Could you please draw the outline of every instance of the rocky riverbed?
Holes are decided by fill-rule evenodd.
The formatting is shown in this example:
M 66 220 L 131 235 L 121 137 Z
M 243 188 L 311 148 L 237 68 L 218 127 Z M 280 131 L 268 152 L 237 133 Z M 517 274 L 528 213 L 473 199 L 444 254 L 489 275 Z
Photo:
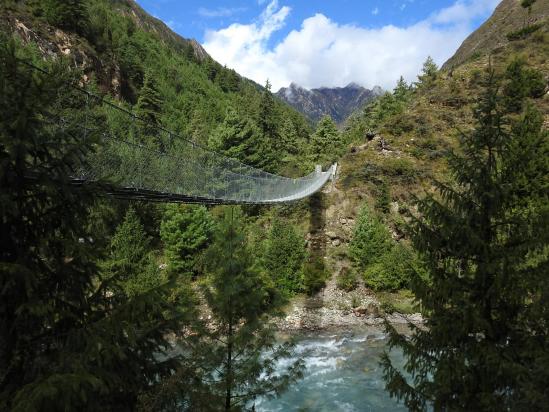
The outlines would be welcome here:
M 282 331 L 307 331 L 382 325 L 385 318 L 392 324 L 405 324 L 409 322 L 420 324 L 424 321 L 419 313 L 412 314 L 384 313 L 380 307 L 380 303 L 373 292 L 361 285 L 351 292 L 346 292 L 337 288 L 335 276 L 327 282 L 326 287 L 316 295 L 311 297 L 300 296 L 293 299 L 286 309 L 285 316 L 277 320 L 278 329 Z

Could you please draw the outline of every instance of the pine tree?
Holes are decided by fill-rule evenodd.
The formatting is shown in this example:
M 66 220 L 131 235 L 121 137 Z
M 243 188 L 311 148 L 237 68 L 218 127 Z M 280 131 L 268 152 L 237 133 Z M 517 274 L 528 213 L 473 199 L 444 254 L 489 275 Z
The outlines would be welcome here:
M 543 96 L 545 92 L 546 83 L 541 73 L 534 69 L 528 67 L 524 58 L 516 57 L 512 61 L 508 66 L 505 73 L 505 77 L 506 81 L 503 87 L 504 99 L 505 105 L 507 110 L 513 113 L 517 113 L 521 111 L 526 98 L 538 98 Z
M 542 118 L 530 104 L 519 119 L 509 118 L 503 110 L 494 71 L 490 71 L 485 82 L 485 91 L 475 112 L 476 128 L 474 132 L 462 136 L 460 152 L 451 155 L 449 162 L 455 185 L 437 183 L 438 196 L 431 195 L 419 202 L 419 215 L 412 227 L 413 242 L 428 263 L 430 275 L 428 280 L 415 279 L 412 289 L 428 317 L 424 328 L 413 327 L 413 335 L 409 340 L 387 325 L 391 334 L 390 345 L 402 348 L 407 359 L 405 368 L 413 380 L 413 385 L 393 366 L 386 355 L 383 360 L 387 387 L 391 394 L 403 400 L 410 410 L 425 410 L 429 404 L 436 410 L 544 410 L 549 403 L 546 384 L 549 379 L 549 341 L 547 329 L 549 288 L 546 279 L 548 263 L 547 246 L 549 238 L 548 175 L 548 132 L 542 129 Z
M 182 330 L 180 307 L 174 307 L 160 291 L 154 291 L 136 301 L 127 301 L 116 284 L 102 277 L 96 264 L 101 252 L 90 239 L 96 235 L 87 231 L 88 208 L 98 194 L 93 185 L 73 186 L 68 178 L 78 168 L 99 140 L 99 130 L 84 137 L 81 132 L 86 120 L 100 124 L 99 117 L 85 104 L 85 97 L 67 84 L 78 79 L 60 64 L 46 65 L 49 74 L 34 71 L 17 60 L 16 55 L 31 58 L 26 50 L 16 50 L 15 42 L 0 35 L 0 160 L 0 294 L 0 409 L 14 411 L 49 410 L 130 410 L 134 407 L 138 393 L 173 372 L 178 362 L 177 357 L 159 363 L 157 359 L 169 346 L 165 336 Z M 64 123 L 55 127 L 60 112 Z
M 69 30 L 82 31 L 86 25 L 87 19 L 86 0 L 44 0 L 42 6 L 44 16 L 49 23 L 60 28 Z
M 135 110 L 136 116 L 140 119 L 136 121 L 137 125 L 136 132 L 138 141 L 150 144 L 157 148 L 163 148 L 166 142 L 163 142 L 158 128 L 161 124 L 161 118 L 163 101 L 160 95 L 153 72 L 149 71 L 145 73 L 144 83 L 139 93 L 139 96 Z
M 259 396 L 278 394 L 301 375 L 302 361 L 298 360 L 282 373 L 274 373 L 274 363 L 291 355 L 291 344 L 275 344 L 274 327 L 268 320 L 278 313 L 282 302 L 274 286 L 266 275 L 259 271 L 247 244 L 242 215 L 239 209 L 234 208 L 226 211 L 219 228 L 215 234 L 214 242 L 207 252 L 209 280 L 205 285 L 203 291 L 213 317 L 213 322 L 194 347 L 193 357 L 207 374 L 202 378 L 210 384 L 209 393 L 205 398 L 207 405 L 191 405 L 192 410 L 201 410 L 212 405 L 219 405 L 214 409 L 241 410 L 250 401 Z
M 420 75 L 418 75 L 418 80 L 419 80 L 417 84 L 420 86 L 431 87 L 436 79 L 438 74 L 438 67 L 430 55 L 426 60 L 423 64 L 422 71 Z
M 274 280 L 278 289 L 289 295 L 296 293 L 302 290 L 303 286 L 303 274 L 302 269 L 304 261 L 305 255 L 304 241 L 296 232 L 292 225 L 284 223 L 277 219 L 274 222 L 270 232 L 264 257 L 264 267 Z
M 151 249 L 150 241 L 139 218 L 134 209 L 130 207 L 127 212 L 123 221 L 119 226 L 116 231 L 111 242 L 108 260 L 103 265 L 109 277 L 114 277 L 122 286 L 125 292 L 129 297 L 133 297 L 145 293 L 151 289 L 160 286 L 165 280 L 161 276 L 153 260 L 150 255 Z
M 283 153 L 297 154 L 299 150 L 299 137 L 298 132 L 294 123 L 289 117 L 286 117 L 282 125 L 280 133 L 281 149 Z
M 237 159 L 248 165 L 268 170 L 272 164 L 269 154 L 269 150 L 261 136 L 260 132 L 250 119 L 239 115 L 233 108 L 229 107 L 224 122 L 218 127 L 210 138 L 209 142 L 209 146 L 229 157 Z
M 279 121 L 274 99 L 271 90 L 271 83 L 267 80 L 260 100 L 258 118 L 258 124 L 263 140 L 263 144 L 265 148 L 265 155 L 268 156 L 269 170 L 271 171 L 275 171 L 279 161 L 283 147 L 278 128 Z
M 189 276 L 196 276 L 198 273 L 198 262 L 200 255 L 209 244 L 212 234 L 214 228 L 214 224 L 207 210 L 204 206 L 199 206 L 171 204 L 167 206 L 161 225 L 160 231 L 166 254 L 170 270 Z
M 363 270 L 371 264 L 379 262 L 382 257 L 391 249 L 392 245 L 390 236 L 387 229 L 369 209 L 367 205 L 364 205 L 358 217 L 351 242 L 349 248 L 350 255 L 358 268 Z
M 411 88 L 406 82 L 403 77 L 404 76 L 400 76 L 396 86 L 393 91 L 393 95 L 397 100 L 401 102 L 406 100 L 406 99 L 409 95 L 410 94 Z
M 318 163 L 324 161 L 331 161 L 336 160 L 343 145 L 341 140 L 341 136 L 334 122 L 330 116 L 324 116 L 318 124 L 315 133 L 311 136 L 310 159 L 314 162 Z

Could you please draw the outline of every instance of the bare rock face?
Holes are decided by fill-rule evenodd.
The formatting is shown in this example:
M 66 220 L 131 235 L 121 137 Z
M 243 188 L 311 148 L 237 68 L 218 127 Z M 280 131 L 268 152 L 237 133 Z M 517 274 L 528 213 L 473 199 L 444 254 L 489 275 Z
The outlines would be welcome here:
M 325 115 L 329 115 L 336 123 L 340 124 L 352 113 L 383 93 L 382 89 L 376 86 L 371 90 L 365 88 L 359 85 L 352 83 L 344 87 L 329 88 L 325 87 L 321 88 L 308 90 L 292 82 L 288 88 L 282 88 L 275 94 L 280 98 L 289 104 L 309 118 L 314 121 L 318 121 Z

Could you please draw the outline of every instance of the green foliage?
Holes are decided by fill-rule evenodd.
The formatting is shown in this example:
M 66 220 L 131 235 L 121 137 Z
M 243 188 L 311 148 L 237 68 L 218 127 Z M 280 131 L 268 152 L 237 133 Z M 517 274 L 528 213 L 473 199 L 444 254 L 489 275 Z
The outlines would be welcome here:
M 0 181 L 0 383 L 0 409 L 16 411 L 49 410 L 131 410 L 135 406 L 137 394 L 172 373 L 178 362 L 177 357 L 157 362 L 169 346 L 165 336 L 183 329 L 183 314 L 166 299 L 170 284 L 128 301 L 119 282 L 113 278 L 103 279 L 95 263 L 100 260 L 101 251 L 92 241 L 95 233 L 88 232 L 88 207 L 98 195 L 93 185 L 73 186 L 68 177 L 80 167 L 96 145 L 99 135 L 90 133 L 85 140 L 79 131 L 83 122 L 84 95 L 65 85 L 80 77 L 59 63 L 45 65 L 48 74 L 35 71 L 19 63 L 15 56 L 33 59 L 26 49 L 19 49 L 13 41 L 0 35 Z M 56 126 L 56 116 L 63 116 L 63 127 Z M 100 124 L 100 117 L 87 111 Z
M 302 270 L 305 256 L 305 245 L 304 241 L 291 224 L 283 222 L 277 219 L 273 223 L 267 242 L 264 258 L 264 267 L 273 279 L 278 289 L 286 294 L 291 295 L 301 291 L 303 288 L 303 274 Z
M 162 101 L 154 75 L 149 70 L 145 75 L 143 87 L 140 90 L 135 112 L 139 120 L 136 120 L 137 126 L 136 135 L 137 133 L 137 140 L 143 143 L 149 144 L 156 148 L 162 148 L 164 143 L 159 135 L 157 127 L 161 125 Z
M 509 41 L 515 41 L 525 39 L 529 37 L 532 33 L 536 32 L 541 28 L 543 27 L 543 24 L 539 23 L 537 24 L 525 25 L 524 27 L 515 31 L 509 32 L 506 36 Z
M 208 246 L 212 236 L 214 228 L 214 223 L 209 213 L 205 207 L 201 206 L 170 204 L 166 208 L 162 222 L 160 232 L 166 256 L 168 260 L 169 269 L 174 272 L 191 276 L 195 276 L 199 274 L 199 269 L 198 264 L 202 253 Z
M 271 170 L 275 170 L 283 148 L 280 136 L 279 129 L 280 120 L 277 113 L 273 96 L 271 92 L 271 83 L 267 80 L 260 102 L 259 110 L 258 125 L 262 135 L 262 142 L 267 148 L 266 152 L 271 158 L 269 161 Z
M 87 18 L 86 0 L 43 0 L 40 6 L 41 12 L 49 23 L 59 28 L 80 31 L 86 26 Z
M 393 90 L 393 95 L 396 100 L 400 102 L 403 102 L 407 100 L 412 90 L 411 86 L 407 84 L 402 75 L 399 79 L 397 83 L 397 84 Z
M 290 118 L 284 118 L 281 128 L 280 133 L 280 140 L 282 147 L 282 151 L 291 154 L 296 154 L 299 152 L 299 148 L 298 144 L 299 138 L 298 132 L 296 126 Z
M 400 179 L 406 182 L 413 182 L 418 175 L 418 172 L 415 167 L 412 161 L 407 158 L 401 157 L 403 158 L 390 158 L 385 161 L 382 166 L 383 172 L 390 176 Z
M 103 265 L 107 276 L 110 278 L 115 278 L 116 282 L 120 282 L 126 294 L 130 297 L 134 297 L 145 293 L 156 287 L 160 286 L 164 282 L 150 253 L 151 249 L 150 241 L 134 209 L 130 207 L 127 212 L 123 222 L 119 225 L 111 242 L 108 259 Z
M 385 179 L 383 179 L 380 184 L 378 190 L 375 207 L 378 212 L 385 214 L 389 213 L 390 208 L 391 196 L 390 189 L 389 185 Z
M 415 273 L 413 265 L 414 258 L 411 252 L 404 246 L 400 244 L 396 244 L 391 248 L 377 261 L 366 268 L 363 276 L 365 285 L 376 291 L 396 291 L 408 287 L 410 280 Z
M 392 243 L 389 232 L 385 226 L 370 210 L 365 204 L 358 217 L 357 221 L 349 248 L 349 253 L 354 262 L 359 269 L 363 270 L 373 263 L 379 262 L 384 255 L 391 249 Z
M 401 76 L 392 93 L 387 92 L 380 96 L 372 102 L 367 105 L 359 116 L 350 118 L 350 124 L 345 134 L 352 137 L 348 140 L 363 141 L 365 136 L 372 136 L 379 131 L 381 124 L 388 118 L 402 113 L 414 92 L 413 86 L 407 84 Z M 407 124 L 404 128 L 410 128 Z
M 270 148 L 262 138 L 259 130 L 249 118 L 240 115 L 233 108 L 229 108 L 224 121 L 216 130 L 214 134 L 210 137 L 209 146 L 215 150 L 224 154 L 229 157 L 237 159 L 248 165 L 265 169 L 269 169 L 272 164 L 272 157 L 270 152 Z
M 266 275 L 259 271 L 247 243 L 242 214 L 238 208 L 232 208 L 226 212 L 215 234 L 213 243 L 207 252 L 208 281 L 203 284 L 203 291 L 214 320 L 205 331 L 201 329 L 197 344 L 191 348 L 192 359 L 197 360 L 204 374 L 203 378 L 210 383 L 203 398 L 188 401 L 190 410 L 211 409 L 213 404 L 220 410 L 224 404 L 226 410 L 241 410 L 246 403 L 261 395 L 277 395 L 302 374 L 302 361 L 298 360 L 281 373 L 274 371 L 275 362 L 290 356 L 291 344 L 275 344 L 274 329 L 269 321 L 271 317 L 277 314 L 282 302 L 274 285 Z
M 537 1 L 535 0 L 521 0 L 521 5 L 523 8 L 527 8 L 527 9 L 531 8 L 531 6 Z
M 423 64 L 422 71 L 420 75 L 418 75 L 418 82 L 416 83 L 418 87 L 422 87 L 429 88 L 433 86 L 436 79 L 437 79 L 439 69 L 434 61 L 430 55 Z
M 311 256 L 305 264 L 303 269 L 304 275 L 304 279 L 303 281 L 305 290 L 307 294 L 312 295 L 320 291 L 326 285 L 326 281 L 329 277 L 329 273 L 326 268 L 322 256 Z
M 309 156 L 312 162 L 319 164 L 325 161 L 332 162 L 338 158 L 343 147 L 343 143 L 341 135 L 337 129 L 336 125 L 330 116 L 324 116 L 318 123 L 315 133 L 311 136 L 310 147 L 310 154 Z
M 431 407 L 436 410 L 543 410 L 549 403 L 546 383 L 549 379 L 547 324 L 549 287 L 547 281 L 549 226 L 549 163 L 549 140 L 540 114 L 530 105 L 526 105 L 520 116 L 510 115 L 502 101 L 494 72 L 490 70 L 484 82 L 484 91 L 475 110 L 476 128 L 472 133 L 462 135 L 459 151 L 448 158 L 453 179 L 451 184 L 436 183 L 438 194 L 429 196 L 419 202 L 419 217 L 413 225 L 412 238 L 415 246 L 427 262 L 430 274 L 429 280 L 415 278 L 411 285 L 428 319 L 424 328 L 413 328 L 413 337 L 409 340 L 387 325 L 391 335 L 390 345 L 402 348 L 407 360 L 405 369 L 411 381 L 392 366 L 387 355 L 383 360 L 388 390 L 413 410 L 424 410 Z
M 358 277 L 356 271 L 347 267 L 343 267 L 338 275 L 337 282 L 337 287 L 348 292 L 354 290 L 358 285 Z
M 503 90 L 505 104 L 508 111 L 516 113 L 521 111 L 526 98 L 539 98 L 543 96 L 545 92 L 546 84 L 543 74 L 533 68 L 529 68 L 526 62 L 523 58 L 517 57 L 508 65 L 505 74 L 506 81 Z

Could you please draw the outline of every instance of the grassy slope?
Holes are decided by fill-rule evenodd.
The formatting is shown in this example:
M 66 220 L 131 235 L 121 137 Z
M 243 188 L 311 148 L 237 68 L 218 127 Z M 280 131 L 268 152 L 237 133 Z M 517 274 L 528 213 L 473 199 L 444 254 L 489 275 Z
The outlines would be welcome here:
M 390 186 L 392 209 L 384 218 L 394 237 L 406 241 L 404 229 L 407 209 L 413 208 L 415 196 L 422 196 L 433 189 L 432 184 L 433 179 L 444 180 L 448 178 L 445 151 L 456 147 L 459 133 L 469 131 L 473 126 L 472 110 L 480 92 L 480 79 L 489 64 L 501 72 L 513 57 L 519 55 L 525 57 L 529 64 L 547 75 L 549 71 L 549 27 L 546 25 L 525 39 L 509 42 L 493 51 L 490 58 L 486 55 L 476 55 L 451 70 L 441 70 L 434 85 L 429 88 L 419 88 L 414 92 L 402 113 L 387 118 L 376 125 L 377 136 L 369 141 L 365 133 L 367 118 L 365 112 L 358 112 L 346 125 L 346 133 L 349 139 L 354 139 L 340 163 L 340 170 L 335 190 L 326 196 L 327 218 L 327 228 L 349 239 L 347 228 L 339 223 L 343 219 L 355 219 L 361 206 L 366 202 L 373 208 L 380 193 L 380 183 L 385 180 Z M 376 296 L 382 307 L 404 312 L 415 311 L 411 296 L 404 292 L 395 294 L 380 293 Z M 328 263 L 334 270 L 349 263 L 345 253 L 346 245 L 335 247 L 328 242 L 327 252 Z M 549 126 L 549 94 L 534 102 L 544 114 L 546 127 Z M 380 141 L 384 139 L 387 150 L 382 150 Z
M 364 198 L 373 204 L 378 193 L 381 179 L 385 179 L 390 184 L 393 201 L 397 201 L 403 210 L 410 205 L 413 195 L 420 195 L 431 188 L 432 179 L 446 179 L 445 151 L 455 146 L 460 131 L 466 132 L 472 128 L 472 110 L 480 90 L 480 81 L 483 71 L 491 64 L 497 70 L 503 70 L 513 56 L 520 55 L 524 56 L 530 65 L 545 73 L 549 73 L 549 39 L 548 26 L 547 25 L 525 39 L 510 42 L 504 47 L 499 48 L 489 57 L 479 56 L 450 71 L 444 69 L 440 72 L 435 84 L 430 88 L 421 88 L 416 91 L 402 113 L 389 117 L 376 127 L 380 135 L 369 142 L 364 135 L 362 140 L 353 142 L 351 150 L 345 155 L 341 162 L 341 173 L 337 186 L 352 200 L 355 208 Z M 549 124 L 549 99 L 547 95 L 536 102 Z M 348 133 L 357 128 L 365 119 L 359 115 L 348 126 Z M 379 141 L 380 137 L 385 140 L 389 150 L 381 151 Z M 389 220 L 392 225 L 399 221 L 398 215 L 393 214 Z

